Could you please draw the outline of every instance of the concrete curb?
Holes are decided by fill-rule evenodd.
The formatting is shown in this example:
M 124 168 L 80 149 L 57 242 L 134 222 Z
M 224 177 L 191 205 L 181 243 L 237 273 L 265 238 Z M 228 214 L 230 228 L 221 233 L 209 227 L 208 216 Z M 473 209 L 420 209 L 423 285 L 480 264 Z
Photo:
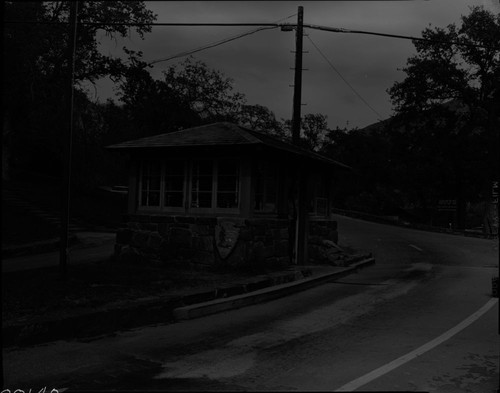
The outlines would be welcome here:
M 318 276 L 278 285 L 262 289 L 246 294 L 234 296 L 229 298 L 212 300 L 207 302 L 180 307 L 173 310 L 173 316 L 176 321 L 192 319 L 247 306 L 280 298 L 290 294 L 308 289 L 316 285 L 338 278 L 345 276 L 362 268 L 374 264 L 375 260 L 372 256 L 357 262 L 342 270 L 336 272 L 323 274 Z
M 87 310 L 81 313 L 61 318 L 42 318 L 23 324 L 10 325 L 2 327 L 2 342 L 4 347 L 15 345 L 23 346 L 64 339 L 77 339 L 107 334 L 117 331 L 159 323 L 174 323 L 172 312 L 175 308 L 208 301 L 237 295 L 251 291 L 299 279 L 298 277 L 307 277 L 311 275 L 310 269 L 304 267 L 297 277 L 297 271 L 289 271 L 268 276 L 264 275 L 244 284 L 228 285 L 217 286 L 211 290 L 176 296 L 156 296 L 117 303 L 110 305 L 104 305 L 95 310 Z

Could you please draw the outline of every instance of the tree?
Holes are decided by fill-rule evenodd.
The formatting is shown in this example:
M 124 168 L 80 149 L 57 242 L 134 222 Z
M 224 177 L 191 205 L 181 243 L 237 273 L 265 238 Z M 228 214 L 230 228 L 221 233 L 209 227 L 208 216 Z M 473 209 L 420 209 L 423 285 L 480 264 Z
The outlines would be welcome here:
M 242 105 L 241 109 L 238 115 L 238 123 L 243 126 L 247 127 L 254 130 L 263 131 L 279 137 L 284 136 L 283 123 L 277 120 L 273 112 L 268 108 L 258 104 L 253 105 Z
M 434 29 L 428 28 L 422 32 L 422 37 L 431 41 L 413 41 L 418 54 L 409 58 L 406 66 L 403 70 L 407 75 L 404 81 L 395 83 L 389 91 L 397 113 L 411 112 L 417 109 L 421 111 L 433 108 L 437 104 L 442 104 L 454 99 L 467 106 L 470 111 L 475 112 L 483 110 L 488 111 L 489 104 L 499 95 L 500 37 L 500 15 L 495 15 L 485 10 L 481 7 L 472 7 L 469 16 L 462 16 L 462 26 L 458 29 L 455 24 L 451 24 L 445 29 L 439 27 Z
M 300 137 L 298 143 L 299 146 L 306 149 L 317 151 L 321 149 L 325 140 L 325 135 L 327 135 L 329 131 L 327 121 L 327 116 L 319 113 L 314 114 L 307 114 L 301 118 Z M 277 136 L 281 139 L 290 143 L 292 142 L 292 120 L 288 119 L 281 119 L 280 123 L 275 134 Z
M 66 112 L 69 67 L 67 54 L 69 45 L 68 22 L 70 1 L 54 1 L 50 2 L 4 2 L 5 27 L 4 34 L 4 78 L 3 101 L 5 111 L 12 125 L 12 153 L 28 167 L 53 172 L 59 171 L 62 134 L 67 129 Z M 118 77 L 124 73 L 126 66 L 121 60 L 100 52 L 97 33 L 103 33 L 111 38 L 124 37 L 132 33 L 132 27 L 126 23 L 146 23 L 133 28 L 141 37 L 152 28 L 147 24 L 155 19 L 153 13 L 145 8 L 144 1 L 79 1 L 79 21 L 101 23 L 97 25 L 79 24 L 78 28 L 75 76 L 76 85 L 83 95 L 79 95 L 78 103 L 87 100 L 84 87 L 85 82 L 92 83 L 104 76 Z M 115 25 L 110 22 L 121 21 L 124 25 Z
M 180 93 L 169 86 L 165 80 L 153 79 L 148 70 L 150 65 L 141 60 L 142 52 L 125 51 L 129 54 L 129 65 L 119 86 L 118 96 L 123 105 L 124 117 L 128 118 L 127 132 L 123 134 L 123 139 L 129 139 L 143 137 L 161 133 L 176 131 L 180 129 L 195 126 L 201 124 L 202 120 L 198 113 L 191 108 L 191 104 Z
M 222 72 L 209 68 L 205 62 L 195 60 L 193 57 L 188 57 L 185 61 L 178 65 L 171 66 L 168 70 L 163 73 L 164 78 L 162 82 L 170 91 L 175 93 L 176 97 L 184 103 L 188 104 L 190 109 L 196 113 L 204 122 L 223 121 L 236 121 L 237 115 L 245 101 L 244 95 L 237 92 L 233 94 L 233 80 L 225 76 Z
M 135 137 L 147 136 L 155 134 L 176 131 L 183 128 L 220 121 L 228 121 L 237 122 L 243 118 L 242 112 L 245 102 L 244 95 L 238 92 L 234 93 L 233 81 L 218 70 L 210 69 L 206 64 L 191 57 L 179 64 L 171 66 L 168 70 L 163 73 L 163 78 L 154 79 L 149 72 L 150 65 L 142 59 L 142 52 L 125 51 L 129 54 L 129 65 L 119 86 L 119 95 L 125 114 L 131 122 L 130 126 L 135 129 Z
M 5 51 L 4 60 L 4 71 L 9 77 L 9 86 L 17 86 L 24 78 L 29 85 L 37 81 L 57 83 L 64 79 L 67 67 L 68 23 L 70 5 L 70 1 L 53 1 L 51 2 L 5 2 L 5 17 L 6 21 L 26 22 L 24 23 L 6 23 L 4 38 Z M 116 77 L 123 73 L 123 64 L 121 60 L 100 52 L 97 32 L 103 32 L 110 38 L 125 37 L 131 34 L 131 26 L 127 23 L 138 23 L 142 24 L 133 28 L 142 39 L 145 33 L 151 31 L 150 23 L 154 21 L 156 17 L 152 12 L 146 9 L 143 1 L 79 1 L 78 21 L 89 22 L 99 24 L 79 24 L 78 28 L 75 79 L 78 84 L 84 81 L 94 82 L 99 78 L 109 75 Z M 123 22 L 120 26 L 112 22 Z M 40 90 L 33 86 L 32 91 Z M 24 70 L 30 71 L 25 75 Z
M 341 128 L 327 130 L 321 152 L 325 155 L 352 167 L 352 171 L 337 174 L 337 180 L 341 186 L 337 187 L 335 198 L 335 204 L 350 209 L 363 211 L 376 214 L 393 214 L 399 206 L 397 202 L 399 196 L 397 190 L 390 181 L 393 165 L 390 159 L 390 143 L 384 135 L 377 131 L 368 132 L 364 130 Z
M 490 191 L 491 183 L 498 175 L 498 131 L 500 124 L 498 108 L 500 104 L 500 15 L 495 15 L 479 7 L 472 7 L 469 15 L 462 17 L 461 27 L 452 24 L 444 28 L 426 28 L 421 35 L 431 41 L 413 41 L 418 54 L 409 58 L 404 69 L 406 76 L 402 82 L 397 82 L 388 90 L 397 115 L 393 127 L 393 134 L 404 124 L 405 152 L 413 151 L 405 157 L 416 157 L 421 164 L 433 163 L 432 170 L 447 176 L 433 176 L 436 185 L 439 178 L 444 179 L 446 187 L 434 188 L 434 191 L 451 192 L 458 199 L 458 226 L 464 228 L 466 202 L 474 198 L 486 198 Z
M 312 150 L 318 150 L 322 145 L 324 137 L 328 129 L 327 116 L 318 113 L 316 114 L 306 114 L 301 122 L 301 133 L 304 137 L 308 148 Z

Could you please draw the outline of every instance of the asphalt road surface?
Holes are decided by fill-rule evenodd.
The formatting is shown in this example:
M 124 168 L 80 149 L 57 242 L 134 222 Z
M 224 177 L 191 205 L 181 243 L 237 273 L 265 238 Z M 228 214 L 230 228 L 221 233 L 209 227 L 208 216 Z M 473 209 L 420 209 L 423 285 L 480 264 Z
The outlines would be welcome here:
M 61 341 L 33 347 L 4 350 L 4 369 L 5 387 L 13 390 L 17 388 L 77 389 L 224 390 L 408 391 L 494 393 L 499 387 L 499 354 L 498 299 L 491 298 L 491 278 L 498 274 L 498 241 L 426 232 L 384 225 L 338 216 L 340 244 L 373 253 L 377 264 L 356 274 L 271 302 L 175 324 L 151 326 L 84 341 Z

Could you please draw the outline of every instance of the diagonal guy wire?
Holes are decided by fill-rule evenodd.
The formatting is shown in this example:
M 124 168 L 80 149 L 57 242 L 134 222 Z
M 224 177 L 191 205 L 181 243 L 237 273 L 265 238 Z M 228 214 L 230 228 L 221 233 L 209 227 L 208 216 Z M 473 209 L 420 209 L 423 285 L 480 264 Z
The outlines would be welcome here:
M 336 68 L 332 63 L 322 52 L 318 47 L 312 40 L 309 35 L 305 36 L 308 38 L 311 43 L 319 53 L 330 66 L 337 74 L 346 84 L 370 110 L 374 112 L 377 116 L 377 120 L 381 121 L 382 116 L 381 115 L 381 114 L 372 107 L 356 90 L 343 76 Z

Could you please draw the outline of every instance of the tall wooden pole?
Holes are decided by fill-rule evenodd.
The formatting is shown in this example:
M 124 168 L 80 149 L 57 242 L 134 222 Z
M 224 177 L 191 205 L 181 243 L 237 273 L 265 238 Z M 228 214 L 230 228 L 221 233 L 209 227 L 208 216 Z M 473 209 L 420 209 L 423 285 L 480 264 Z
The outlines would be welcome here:
M 60 257 L 60 268 L 62 276 L 66 278 L 67 272 L 67 262 L 69 257 L 68 246 L 68 238 L 70 207 L 71 172 L 72 158 L 72 138 L 74 122 L 74 84 L 75 62 L 77 31 L 78 1 L 71 1 L 70 3 L 68 53 L 68 91 L 67 95 L 68 115 L 69 120 L 68 129 L 63 145 L 63 169 L 62 192 L 61 226 Z
M 295 241 L 295 264 L 299 265 L 304 264 L 307 258 L 306 220 L 307 216 L 306 195 L 307 180 L 304 171 L 303 165 L 297 165 L 297 199 Z M 294 88 L 292 126 L 292 142 L 296 145 L 300 145 L 301 113 L 301 96 L 302 74 L 303 35 L 303 6 L 298 6 L 298 13 L 296 35 L 296 46 Z
M 296 34 L 295 68 L 294 81 L 293 109 L 292 122 L 292 140 L 294 144 L 298 145 L 300 140 L 301 114 L 301 96 L 302 74 L 303 34 L 303 7 L 299 5 L 298 12 Z

